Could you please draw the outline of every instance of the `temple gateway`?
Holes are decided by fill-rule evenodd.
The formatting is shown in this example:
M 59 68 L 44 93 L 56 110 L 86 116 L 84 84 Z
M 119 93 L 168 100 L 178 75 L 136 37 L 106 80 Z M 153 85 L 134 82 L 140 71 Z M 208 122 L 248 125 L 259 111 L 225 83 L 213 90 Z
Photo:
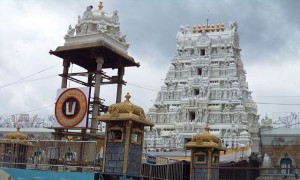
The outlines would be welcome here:
M 198 132 L 202 132 L 207 125 L 211 128 L 210 132 L 220 137 L 228 149 L 248 146 L 252 147 L 252 152 L 259 152 L 259 144 L 260 140 L 258 136 L 259 128 L 257 109 L 256 103 L 253 100 L 246 79 L 246 74 L 240 54 L 241 50 L 239 45 L 238 22 L 232 22 L 226 28 L 224 24 L 196 26 L 192 27 L 188 25 L 181 26 L 176 37 L 176 53 L 171 62 L 163 84 L 157 95 L 154 105 L 149 110 L 147 116 L 156 126 L 147 132 L 145 138 L 145 148 L 149 151 L 166 151 L 181 148 Z

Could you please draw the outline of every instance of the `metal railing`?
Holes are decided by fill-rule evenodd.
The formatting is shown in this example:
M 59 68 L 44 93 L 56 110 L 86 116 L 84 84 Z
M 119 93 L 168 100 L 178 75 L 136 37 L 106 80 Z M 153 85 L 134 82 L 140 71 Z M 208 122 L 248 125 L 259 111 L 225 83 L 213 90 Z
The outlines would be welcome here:
M 284 168 L 276 167 L 272 168 L 256 167 L 249 167 L 248 165 L 244 167 L 240 166 L 238 167 L 234 166 L 228 167 L 213 167 L 209 168 L 205 167 L 194 167 L 192 171 L 199 174 L 190 178 L 190 166 L 189 162 L 184 161 L 180 161 L 173 164 L 143 164 L 142 174 L 145 180 L 196 180 L 200 177 L 206 179 L 208 170 L 210 170 L 212 179 L 227 180 L 271 180 L 283 179 L 290 180 L 300 179 L 300 168 Z M 218 178 L 216 178 L 216 172 L 218 172 Z
M 144 179 L 155 180 L 183 180 L 188 179 L 188 177 L 185 177 L 185 171 L 187 163 L 186 161 L 181 161 L 163 157 L 158 157 L 152 156 L 148 154 L 144 154 L 143 156 L 142 175 Z
M 16 168 L 21 169 L 49 170 L 54 171 L 99 172 L 102 170 L 102 158 L 103 156 L 100 152 L 100 148 L 96 141 L 69 141 L 47 140 L 37 140 L 35 141 L 12 141 L 2 142 L 0 145 L 0 167 Z M 268 168 L 259 167 L 259 165 L 252 166 L 250 162 L 244 161 L 238 165 L 237 163 L 224 165 L 223 163 L 219 167 L 211 168 L 209 169 L 217 170 L 219 174 L 219 179 L 247 179 L 251 180 L 265 177 L 270 179 L 274 178 L 297 179 L 300 174 L 300 169 L 291 165 L 287 166 Z M 148 155 L 150 154 L 143 154 L 142 173 L 143 179 L 156 180 L 186 180 L 190 179 L 190 162 L 177 160 L 170 158 Z M 194 166 L 195 170 L 200 170 L 207 173 L 208 168 Z
M 61 171 L 70 171 L 91 172 L 95 172 L 100 170 L 102 166 L 102 154 L 100 154 L 100 148 L 98 148 L 96 141 L 71 141 L 49 140 L 38 140 L 34 141 L 29 141 L 15 142 L 13 141 L 0 144 L 0 151 L 2 151 L 2 154 L 0 154 L 0 166 L 3 167 L 26 169 L 46 170 Z

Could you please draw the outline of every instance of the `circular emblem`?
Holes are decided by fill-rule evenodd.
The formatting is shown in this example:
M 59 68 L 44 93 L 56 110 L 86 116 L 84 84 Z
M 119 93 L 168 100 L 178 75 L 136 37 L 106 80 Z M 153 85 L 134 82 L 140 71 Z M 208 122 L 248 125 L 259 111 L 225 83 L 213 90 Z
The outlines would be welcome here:
M 87 106 L 87 102 L 85 94 L 80 90 L 75 88 L 71 88 L 63 92 L 58 98 L 55 105 L 55 115 L 57 120 L 59 124 L 65 127 L 73 127 L 77 125 L 82 121 L 86 114 Z

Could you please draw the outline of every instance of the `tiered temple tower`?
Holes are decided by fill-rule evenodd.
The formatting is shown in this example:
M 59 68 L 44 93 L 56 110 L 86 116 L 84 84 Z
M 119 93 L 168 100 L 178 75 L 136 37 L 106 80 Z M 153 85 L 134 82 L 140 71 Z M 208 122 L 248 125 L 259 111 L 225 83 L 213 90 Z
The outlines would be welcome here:
M 183 147 L 186 142 L 190 141 L 193 135 L 197 132 L 202 132 L 207 123 L 211 129 L 211 133 L 218 135 L 229 148 L 233 148 L 240 144 L 247 146 L 253 145 L 252 151 L 259 152 L 258 121 L 257 108 L 256 104 L 252 99 L 246 80 L 246 74 L 240 54 L 238 27 L 237 22 L 233 22 L 229 26 L 225 28 L 224 24 L 197 26 L 191 28 L 187 25 L 181 27 L 177 35 L 176 53 L 172 61 L 166 76 L 165 81 L 157 95 L 154 105 L 149 111 L 147 115 L 155 125 L 154 131 L 149 131 L 145 139 L 145 145 L 147 148 L 166 149 Z

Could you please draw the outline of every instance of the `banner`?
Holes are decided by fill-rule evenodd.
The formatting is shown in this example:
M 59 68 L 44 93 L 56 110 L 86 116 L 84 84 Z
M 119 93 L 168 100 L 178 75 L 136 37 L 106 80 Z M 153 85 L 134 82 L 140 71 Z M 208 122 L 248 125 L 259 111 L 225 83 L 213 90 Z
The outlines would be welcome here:
M 57 94 L 57 99 L 55 105 L 55 119 L 53 125 L 53 127 L 86 127 L 86 123 L 88 108 L 88 102 L 89 88 L 87 87 L 81 87 L 79 88 L 70 88 L 58 89 Z

